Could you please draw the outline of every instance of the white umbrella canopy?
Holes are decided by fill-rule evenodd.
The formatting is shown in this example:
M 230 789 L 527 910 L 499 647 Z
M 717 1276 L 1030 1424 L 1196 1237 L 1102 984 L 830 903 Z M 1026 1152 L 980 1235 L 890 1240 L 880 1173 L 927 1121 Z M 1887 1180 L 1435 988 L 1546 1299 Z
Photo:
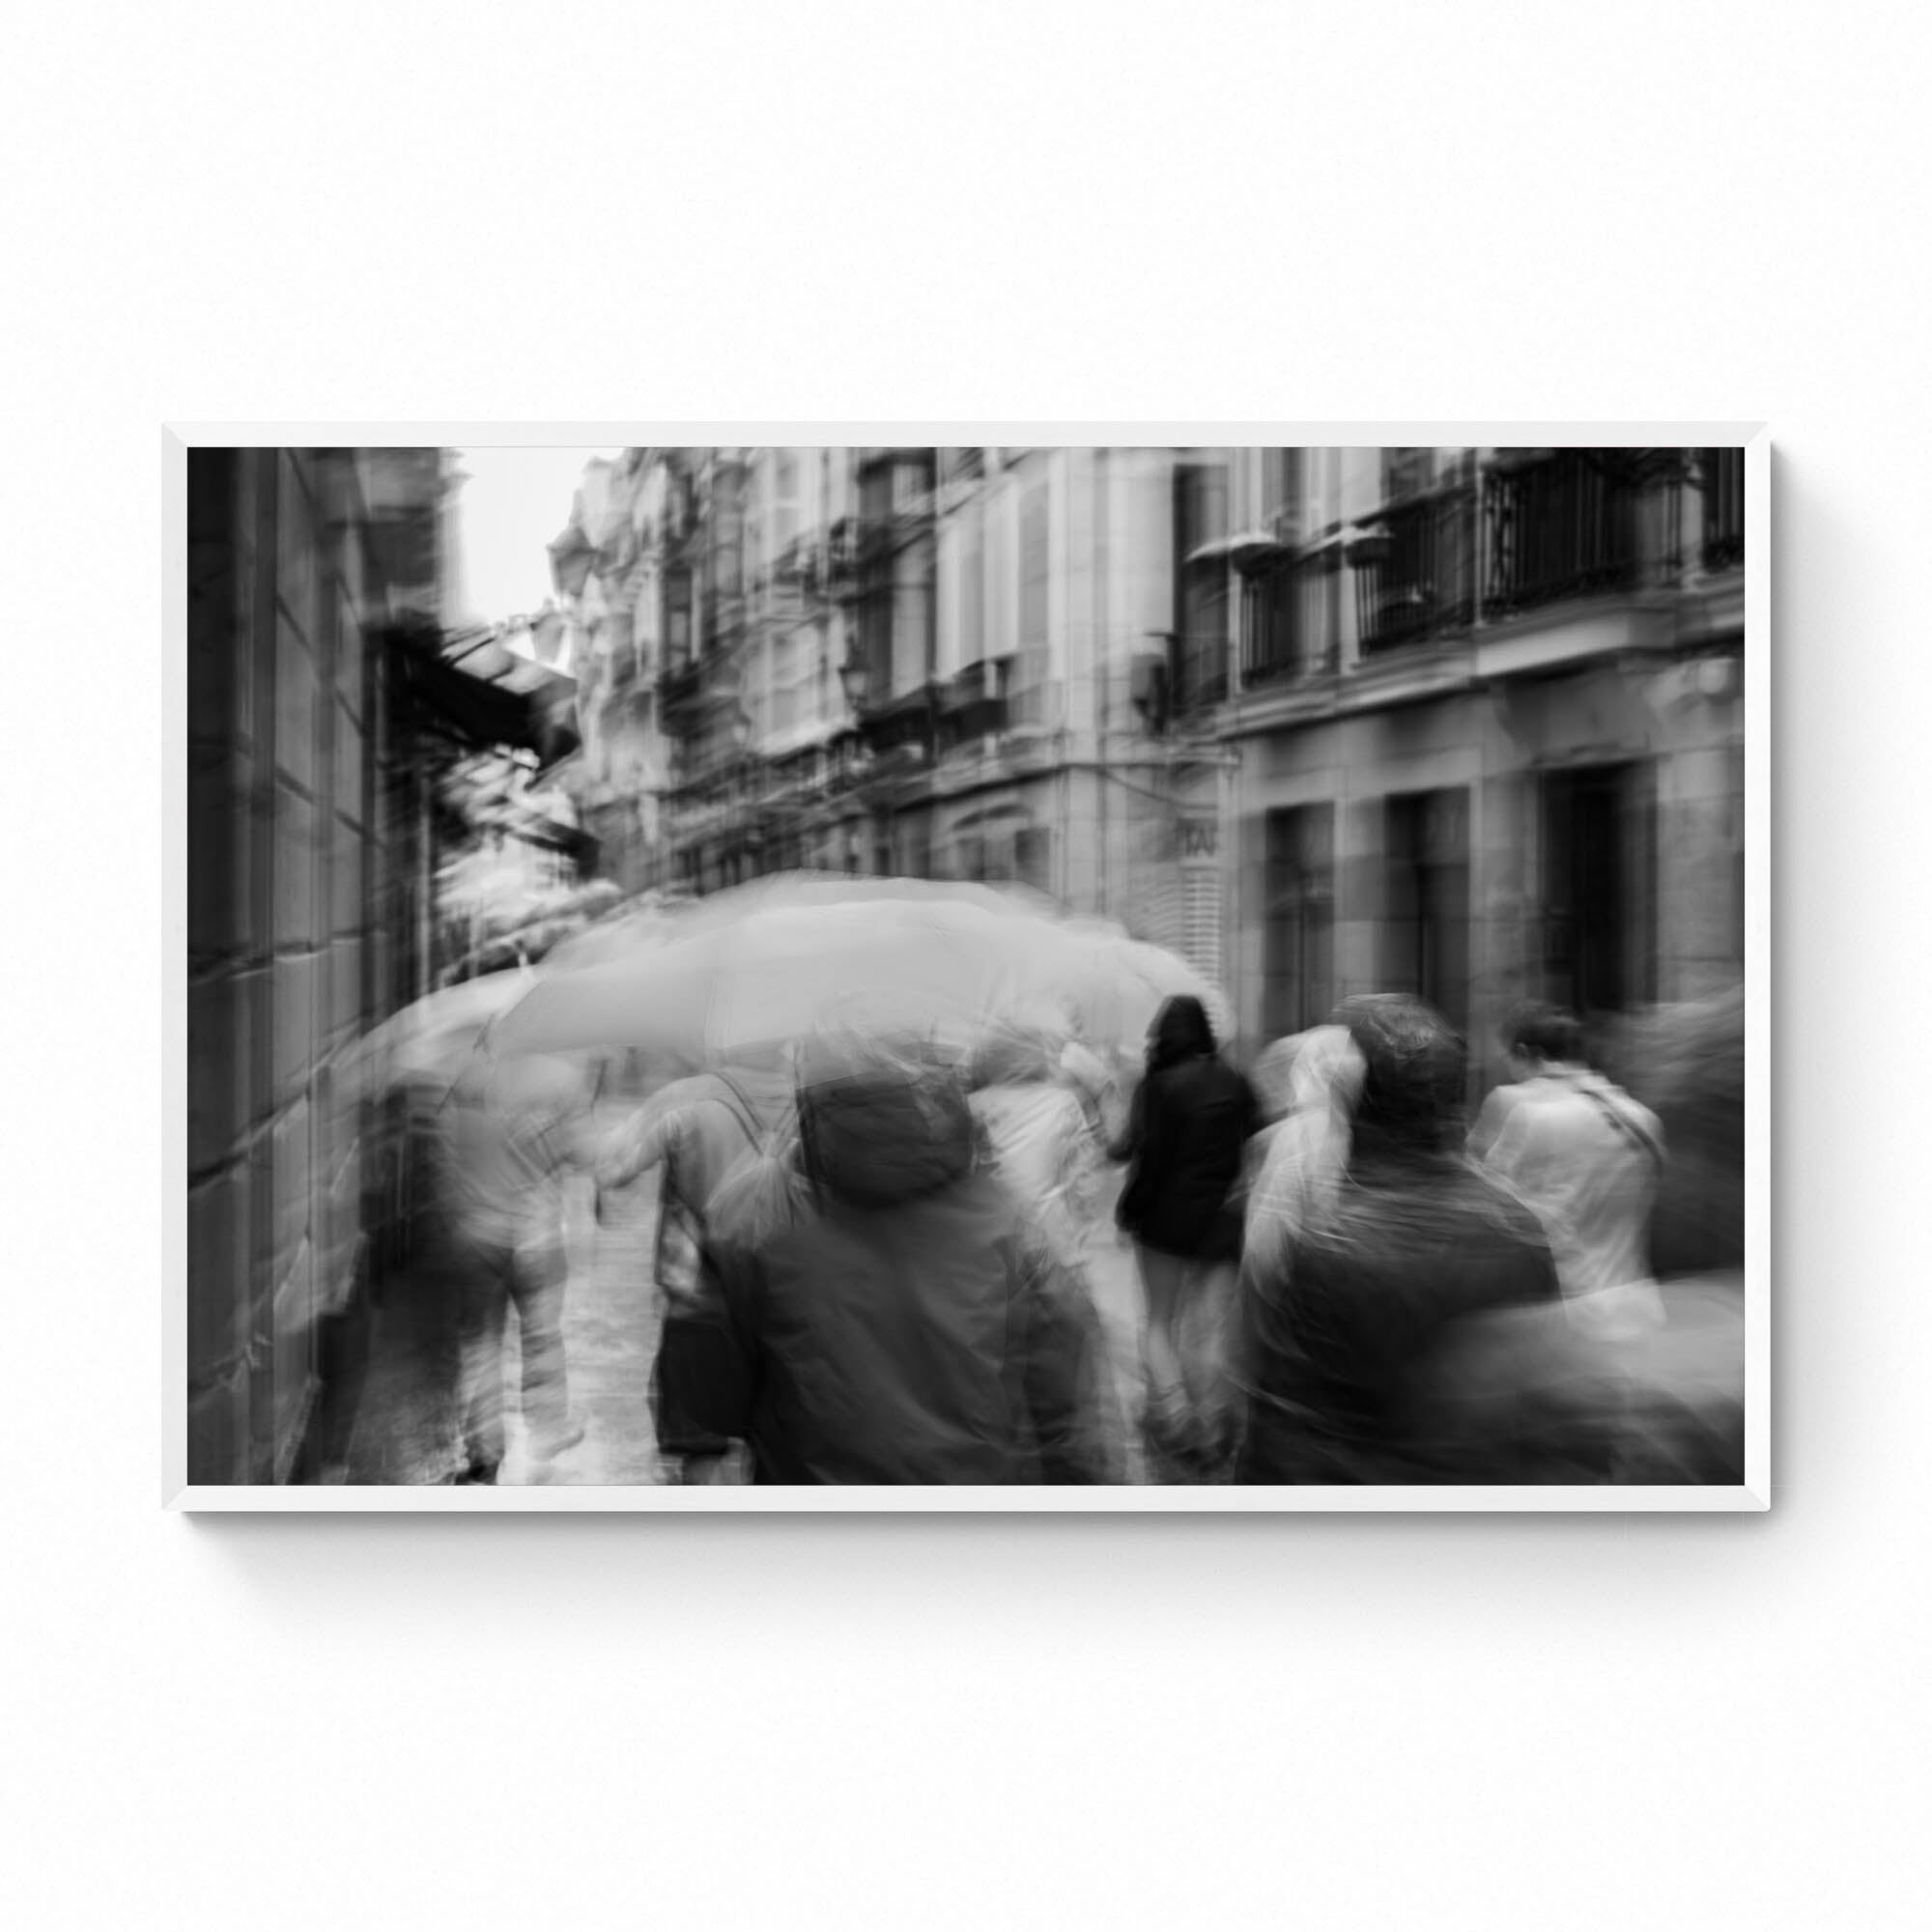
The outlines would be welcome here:
M 676 913 L 652 909 L 609 918 L 564 940 L 549 951 L 544 960 L 545 972 L 575 969 L 618 961 L 669 941 L 679 931 Z
M 554 1052 L 619 1046 L 640 1049 L 675 1065 L 770 1051 L 828 1025 L 916 1030 L 963 1053 L 985 1024 L 1014 1012 L 1040 1011 L 1068 990 L 1077 996 L 1092 970 L 1091 952 L 1068 928 L 1051 921 L 937 891 L 807 902 L 772 900 L 733 917 L 702 920 L 687 934 L 620 961 L 540 978 L 492 1032 L 499 1053 Z
M 1134 940 L 1122 933 L 1095 932 L 1086 939 L 1092 955 L 1087 983 L 1091 987 L 1080 1012 L 1083 1033 L 1094 1045 L 1105 1045 L 1123 1057 L 1139 1058 L 1155 1016 L 1168 998 L 1185 995 L 1201 1000 L 1219 1046 L 1228 1047 L 1236 1033 L 1232 1006 L 1220 989 L 1182 958 L 1151 943 Z
M 386 1092 L 408 1092 L 434 1105 L 478 1063 L 494 1024 L 539 981 L 528 969 L 490 974 L 431 994 L 402 1009 L 363 1038 L 345 1072 L 360 1094 L 373 1098 Z M 516 1070 L 516 1082 L 526 1091 L 538 1086 L 562 1094 L 576 1091 L 589 1069 L 579 1063 L 533 1061 Z
M 487 1026 L 504 1012 L 535 983 L 528 971 L 511 970 L 484 975 L 430 994 L 405 1008 L 364 1037 L 354 1063 L 365 1086 L 372 1089 L 412 1081 L 452 1083 L 460 1074 Z

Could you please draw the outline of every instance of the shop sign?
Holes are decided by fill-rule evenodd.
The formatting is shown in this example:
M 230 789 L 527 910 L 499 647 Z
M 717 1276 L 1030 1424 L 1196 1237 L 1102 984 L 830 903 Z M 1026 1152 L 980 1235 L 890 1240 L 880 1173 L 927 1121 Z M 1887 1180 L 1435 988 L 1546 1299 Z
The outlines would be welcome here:
M 1218 856 L 1218 819 L 1211 817 L 1189 817 L 1179 820 L 1179 840 L 1180 861 L 1184 865 L 1214 865 Z

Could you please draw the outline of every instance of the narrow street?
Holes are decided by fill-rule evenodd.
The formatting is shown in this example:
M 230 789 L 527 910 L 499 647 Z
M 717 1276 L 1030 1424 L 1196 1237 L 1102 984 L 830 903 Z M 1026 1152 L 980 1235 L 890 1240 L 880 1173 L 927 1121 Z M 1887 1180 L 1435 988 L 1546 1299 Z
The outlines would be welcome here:
M 584 1439 L 552 1464 L 544 1481 L 573 1485 L 651 1485 L 663 1481 L 648 1394 L 660 1321 L 652 1272 L 658 1177 L 654 1170 L 621 1194 L 606 1197 L 604 1226 L 596 1225 L 587 1184 L 573 1184 L 568 1197 L 566 1235 L 571 1272 L 564 1306 L 564 1337 L 573 1412 L 585 1426 Z M 343 1478 L 348 1484 L 430 1485 L 447 1482 L 463 1466 L 456 1400 L 457 1362 L 454 1285 L 445 1274 L 428 1266 L 395 1284 L 376 1315 L 367 1372 Z M 1149 1481 L 1132 1422 L 1140 1402 L 1139 1289 L 1131 1252 L 1112 1233 L 1112 1188 L 1088 1246 L 1086 1269 L 1100 1323 L 1112 1418 L 1127 1481 Z M 517 1399 L 520 1375 L 516 1321 L 511 1317 L 504 1350 L 506 1454 L 498 1478 L 504 1486 L 528 1484 L 533 1476 Z

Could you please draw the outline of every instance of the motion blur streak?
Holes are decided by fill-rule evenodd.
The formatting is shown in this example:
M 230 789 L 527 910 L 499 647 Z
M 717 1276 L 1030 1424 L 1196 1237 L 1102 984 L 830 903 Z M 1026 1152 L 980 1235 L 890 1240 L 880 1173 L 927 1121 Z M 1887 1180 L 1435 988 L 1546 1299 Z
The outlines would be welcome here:
M 189 1478 L 196 1483 L 1724 1483 L 1742 1480 L 1744 1195 L 1744 454 L 1739 448 L 787 447 L 585 451 L 579 488 L 527 531 L 551 592 L 535 611 L 481 611 L 460 451 L 197 449 L 189 453 Z

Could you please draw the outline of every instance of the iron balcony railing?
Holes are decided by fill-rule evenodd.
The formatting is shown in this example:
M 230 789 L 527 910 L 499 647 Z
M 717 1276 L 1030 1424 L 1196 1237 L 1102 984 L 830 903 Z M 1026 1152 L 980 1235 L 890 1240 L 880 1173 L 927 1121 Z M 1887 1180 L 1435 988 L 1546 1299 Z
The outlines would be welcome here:
M 1244 578 L 1241 598 L 1241 679 L 1244 688 L 1333 671 L 1338 661 L 1340 555 L 1333 548 L 1299 556 L 1285 555 Z
M 1387 506 L 1349 554 L 1353 568 L 1359 642 L 1364 655 L 1407 645 L 1469 627 L 1475 612 L 1476 511 L 1472 488 L 1466 481 L 1428 497 Z
M 1699 473 L 1703 492 L 1704 519 L 1701 557 L 1706 570 L 1732 569 L 1742 564 L 1745 556 L 1745 452 L 1741 446 L 1700 450 Z
M 1622 449 L 1560 449 L 1520 462 L 1501 461 L 1487 470 L 1484 488 L 1484 615 L 1499 618 L 1559 599 L 1624 588 L 1634 581 L 1637 563 L 1634 472 L 1630 453 Z

